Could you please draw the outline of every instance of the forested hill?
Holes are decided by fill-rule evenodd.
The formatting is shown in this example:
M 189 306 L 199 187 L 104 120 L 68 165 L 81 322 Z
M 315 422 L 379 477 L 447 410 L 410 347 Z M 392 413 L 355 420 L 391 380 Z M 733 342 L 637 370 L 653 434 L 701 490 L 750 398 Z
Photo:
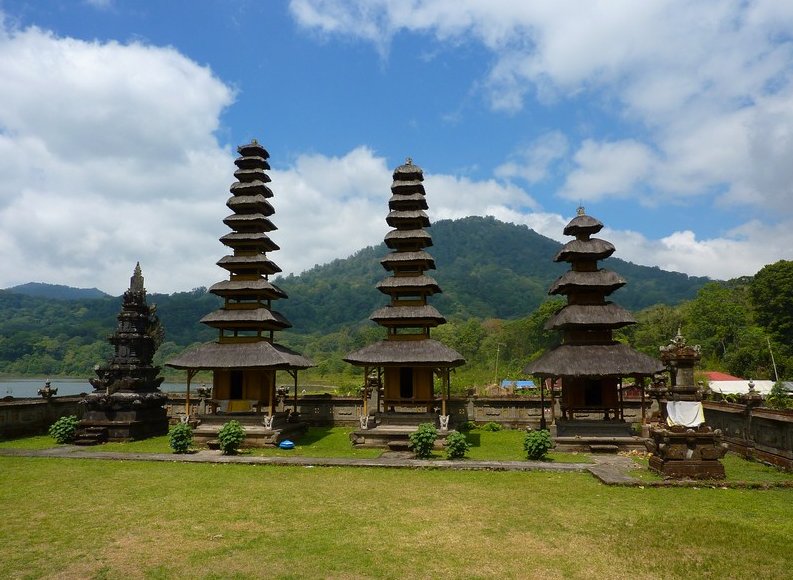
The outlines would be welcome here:
M 433 304 L 448 318 L 515 318 L 528 315 L 545 299 L 550 284 L 570 266 L 552 261 L 561 244 L 538 234 L 526 226 L 503 223 L 491 217 L 470 217 L 462 219 L 438 221 L 430 229 L 434 244 L 428 250 L 436 260 L 436 271 L 429 272 L 440 284 L 444 294 L 433 297 Z M 374 287 L 386 274 L 379 261 L 389 250 L 382 244 L 362 249 L 351 257 L 315 267 L 301 274 L 282 277 L 275 281 L 289 294 L 289 299 L 278 303 L 277 307 L 293 324 L 296 332 L 331 332 L 345 325 L 366 321 L 371 312 L 386 302 L 386 297 Z M 604 267 L 616 271 L 627 280 L 627 284 L 613 295 L 614 301 L 631 310 L 638 310 L 657 303 L 672 305 L 694 297 L 708 279 L 636 265 L 611 257 L 602 263 Z

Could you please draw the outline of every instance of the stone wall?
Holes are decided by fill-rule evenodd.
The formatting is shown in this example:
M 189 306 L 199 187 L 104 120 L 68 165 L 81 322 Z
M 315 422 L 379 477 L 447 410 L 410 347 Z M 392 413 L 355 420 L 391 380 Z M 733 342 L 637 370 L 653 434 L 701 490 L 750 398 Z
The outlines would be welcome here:
M 73 415 L 82 417 L 82 405 L 79 404 L 81 396 L 65 396 L 61 397 L 54 397 L 48 401 L 41 398 L 14 398 L 10 397 L 0 400 L 0 438 L 8 438 L 21 436 L 46 434 L 49 428 L 59 417 Z
M 793 410 L 782 411 L 750 405 L 722 402 L 704 401 L 703 405 L 707 424 L 716 429 L 721 429 L 726 442 L 732 450 L 744 456 L 773 464 L 793 470 Z

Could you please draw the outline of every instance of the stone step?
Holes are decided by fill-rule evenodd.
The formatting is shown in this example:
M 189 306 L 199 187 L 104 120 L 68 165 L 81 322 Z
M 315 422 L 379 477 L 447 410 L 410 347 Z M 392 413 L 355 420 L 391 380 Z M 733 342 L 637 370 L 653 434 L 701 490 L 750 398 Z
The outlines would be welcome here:
M 592 444 L 588 446 L 592 453 L 603 453 L 616 454 L 619 450 L 619 446 L 615 445 L 599 444 Z
M 387 448 L 392 451 L 410 451 L 410 441 L 407 439 L 400 439 L 398 440 L 390 440 L 387 444 Z

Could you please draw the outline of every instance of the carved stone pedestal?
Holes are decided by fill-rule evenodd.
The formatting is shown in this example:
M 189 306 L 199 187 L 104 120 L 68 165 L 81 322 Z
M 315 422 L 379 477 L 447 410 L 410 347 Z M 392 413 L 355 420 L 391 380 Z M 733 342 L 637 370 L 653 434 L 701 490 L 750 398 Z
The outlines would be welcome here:
M 698 428 L 689 428 L 677 426 L 666 428 L 654 427 L 650 429 L 650 438 L 646 442 L 647 450 L 653 454 L 649 463 L 651 469 L 667 477 L 699 479 L 721 479 L 725 477 L 724 467 L 719 461 L 727 451 L 727 445 L 721 441 L 721 431 L 703 425 Z

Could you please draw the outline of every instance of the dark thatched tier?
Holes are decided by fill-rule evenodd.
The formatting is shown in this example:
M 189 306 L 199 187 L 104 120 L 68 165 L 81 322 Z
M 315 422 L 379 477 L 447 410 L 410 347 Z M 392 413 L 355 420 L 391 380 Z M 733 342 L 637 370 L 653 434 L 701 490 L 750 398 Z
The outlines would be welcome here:
M 423 340 L 384 340 L 365 347 L 348 355 L 343 359 L 353 365 L 362 366 L 426 366 L 447 368 L 461 366 L 465 361 L 459 353 L 437 341 L 432 339 Z
M 575 327 L 594 327 L 618 328 L 637 323 L 635 319 L 630 312 L 613 303 L 607 302 L 606 304 L 588 305 L 575 304 L 566 306 L 555 315 L 548 320 L 545 326 L 545 330 L 559 329 Z
M 236 195 L 232 196 L 227 200 L 226 204 L 228 208 L 235 212 L 242 211 L 250 211 L 253 213 L 260 213 L 266 216 L 272 216 L 275 212 L 274 208 L 261 193 L 253 195 Z
M 387 224 L 392 227 L 400 227 L 401 224 L 415 224 L 414 227 L 430 227 L 430 222 L 426 213 L 421 210 L 392 210 L 388 215 L 386 219 Z
M 573 240 L 564 245 L 562 249 L 557 254 L 553 260 L 557 262 L 579 260 L 583 258 L 591 260 L 602 260 L 614 254 L 615 248 L 610 242 L 597 238 L 593 238 L 588 240 Z
M 376 285 L 377 289 L 386 294 L 393 294 L 392 290 L 425 292 L 427 295 L 441 293 L 441 289 L 437 283 L 432 277 L 425 275 L 417 276 L 395 276 L 385 278 Z
M 416 229 L 412 230 L 393 230 L 387 233 L 384 239 L 386 246 L 391 249 L 398 249 L 408 244 L 420 247 L 427 247 L 432 246 L 432 240 L 430 234 L 421 229 Z
M 281 248 L 274 242 L 263 232 L 232 232 L 221 237 L 220 240 L 224 245 L 234 248 L 241 248 L 245 247 L 250 248 L 254 248 L 262 252 L 279 250 Z
M 417 192 L 415 193 L 401 193 L 392 195 L 388 203 L 390 208 L 397 209 L 402 207 L 411 209 L 418 208 L 427 210 L 428 206 L 424 192 Z
M 435 326 L 446 323 L 445 319 L 435 307 L 428 305 L 418 306 L 388 306 L 378 309 L 370 316 L 370 320 L 374 321 L 383 326 L 390 326 L 395 324 L 399 326 L 406 326 L 407 323 L 413 322 L 418 326 L 425 326 L 423 325 Z
M 235 273 L 239 273 L 244 270 L 257 269 L 262 273 L 271 274 L 281 272 L 281 268 L 262 254 L 250 256 L 237 256 L 229 255 L 225 256 L 218 261 L 217 265 L 222 267 Z
M 585 288 L 597 289 L 601 291 L 606 295 L 610 294 L 626 284 L 625 280 L 617 274 L 609 270 L 601 269 L 593 272 L 586 272 L 568 271 L 557 279 L 550 288 L 548 293 L 552 295 L 559 294 L 567 294 Z
M 556 347 L 525 367 L 524 373 L 542 377 L 604 377 L 651 376 L 664 370 L 664 365 L 658 360 L 634 350 L 630 346 L 618 343 L 607 345 L 561 345 Z
M 580 214 L 571 220 L 564 229 L 563 232 L 565 235 L 578 236 L 579 234 L 590 235 L 597 233 L 604 227 L 602 223 L 594 217 L 584 214 Z
M 243 296 L 254 295 L 275 299 L 288 297 L 284 291 L 274 284 L 263 278 L 253 280 L 229 280 L 218 282 L 209 288 L 209 292 L 221 296 L 234 296 L 239 295 Z
M 269 329 L 280 328 L 288 328 L 292 326 L 284 316 L 277 312 L 263 307 L 252 309 L 220 309 L 210 313 L 201 318 L 200 322 L 216 328 L 227 328 L 236 327 L 240 325 L 250 325 L 255 324 L 260 327 Z
M 255 181 L 247 183 L 236 182 L 231 185 L 229 189 L 232 194 L 237 195 L 248 196 L 253 195 L 261 195 L 266 198 L 270 198 L 274 196 L 272 190 L 268 187 L 264 181 Z M 269 177 L 267 181 L 269 182 Z
M 168 361 L 165 365 L 179 369 L 200 369 L 205 370 L 250 368 L 291 370 L 308 368 L 314 366 L 313 362 L 296 352 L 279 344 L 271 344 L 265 341 L 249 343 L 205 343 L 180 355 Z
M 435 265 L 434 258 L 428 252 L 422 251 L 414 252 L 392 252 L 379 261 L 386 270 L 392 271 L 397 267 L 401 265 L 406 265 L 413 264 L 420 265 L 424 270 L 431 269 L 435 269 Z

